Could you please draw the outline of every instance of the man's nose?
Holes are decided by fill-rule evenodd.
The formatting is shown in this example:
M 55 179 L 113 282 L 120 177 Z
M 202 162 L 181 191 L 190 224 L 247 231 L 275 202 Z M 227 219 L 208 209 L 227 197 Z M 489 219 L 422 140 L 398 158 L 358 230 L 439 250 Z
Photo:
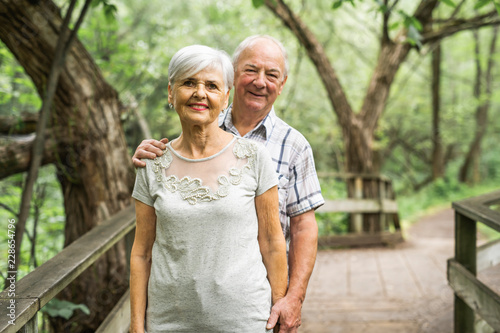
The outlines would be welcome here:
M 256 77 L 253 82 L 254 84 L 257 88 L 261 88 L 265 87 L 266 83 L 265 82 L 265 73 L 263 72 L 258 72 Z

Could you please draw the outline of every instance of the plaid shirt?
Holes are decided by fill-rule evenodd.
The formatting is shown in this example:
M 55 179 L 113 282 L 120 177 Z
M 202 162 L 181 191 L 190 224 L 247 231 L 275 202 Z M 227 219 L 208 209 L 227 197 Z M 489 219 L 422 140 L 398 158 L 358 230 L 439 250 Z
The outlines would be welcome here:
M 285 237 L 288 243 L 290 234 L 290 218 L 317 208 L 324 203 L 318 178 L 316 173 L 312 149 L 308 142 L 302 134 L 287 124 L 276 115 L 273 108 L 265 118 L 251 131 L 247 133 L 244 137 L 260 142 L 266 146 L 270 153 L 278 175 L 278 181 L 280 220 Z M 232 104 L 226 111 L 219 116 L 219 126 L 226 131 L 241 136 L 232 122 Z

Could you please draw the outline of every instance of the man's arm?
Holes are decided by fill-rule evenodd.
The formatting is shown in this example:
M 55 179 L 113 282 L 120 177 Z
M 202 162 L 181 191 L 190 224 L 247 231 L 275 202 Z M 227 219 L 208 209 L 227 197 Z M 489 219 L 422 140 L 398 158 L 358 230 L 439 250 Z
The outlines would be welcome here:
M 162 156 L 164 149 L 166 149 L 166 144 L 168 141 L 167 137 L 160 140 L 160 141 L 152 139 L 143 140 L 136 150 L 132 158 L 132 161 L 135 167 L 144 167 L 146 166 L 145 162 L 141 161 L 142 158 L 150 159 L 154 159 L 158 156 Z
M 279 313 L 280 333 L 291 332 L 296 332 L 301 323 L 301 312 L 302 304 L 305 298 L 308 283 L 314 267 L 317 251 L 317 246 L 318 230 L 314 210 L 310 210 L 302 214 L 290 218 L 290 236 L 289 259 L 289 285 L 287 293 L 285 297 L 276 303 L 273 307 L 271 317 L 277 318 Z

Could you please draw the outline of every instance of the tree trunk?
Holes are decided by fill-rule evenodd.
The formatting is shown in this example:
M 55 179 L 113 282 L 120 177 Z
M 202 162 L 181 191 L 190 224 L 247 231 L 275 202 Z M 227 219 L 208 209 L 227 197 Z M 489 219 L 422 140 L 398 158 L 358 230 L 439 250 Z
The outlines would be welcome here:
M 395 43 L 388 38 L 387 27 L 388 14 L 384 16 L 384 33 L 381 43 L 381 47 L 376 67 L 370 81 L 361 110 L 358 114 L 354 113 L 334 69 L 321 44 L 307 26 L 287 5 L 283 0 L 266 0 L 265 4 L 291 31 L 305 48 L 309 57 L 314 64 L 327 92 L 329 98 L 342 130 L 346 156 L 345 163 L 345 170 L 350 173 L 361 174 L 377 174 L 380 170 L 380 163 L 373 150 L 373 138 L 379 120 L 385 107 L 393 80 L 400 66 L 406 58 L 412 46 L 408 43 L 400 42 Z M 425 27 L 431 19 L 433 10 L 438 5 L 438 0 L 422 1 L 416 10 L 415 16 Z M 363 194 L 364 198 L 378 197 L 378 185 L 370 181 L 363 181 Z M 370 231 L 374 228 L 366 226 L 377 225 L 378 216 L 372 214 L 364 214 L 364 231 Z M 348 196 L 353 197 L 353 184 L 347 184 Z M 396 39 L 404 38 L 404 30 Z
M 51 134 L 56 144 L 58 178 L 62 187 L 66 212 L 65 245 L 69 244 L 112 214 L 117 212 L 130 204 L 130 195 L 133 184 L 133 170 L 127 150 L 119 115 L 120 104 L 116 91 L 106 83 L 92 58 L 79 41 L 75 40 L 69 52 L 64 69 L 60 76 L 51 119 L 53 129 Z M 32 79 L 41 96 L 44 91 L 62 21 L 58 8 L 52 1 L 0 0 L 0 37 Z M 79 323 L 76 331 L 95 330 L 128 285 L 125 273 L 125 253 L 121 244 L 110 251 L 63 292 L 64 297 L 75 303 L 85 303 L 91 310 L 90 317 L 79 313 L 75 316 Z M 66 331 L 72 324 L 54 321 L 56 332 Z
M 492 73 L 494 62 L 493 57 L 495 53 L 498 33 L 498 27 L 493 28 L 493 34 L 489 48 L 488 61 L 486 72 L 483 79 L 483 72 L 480 61 L 479 38 L 477 30 L 473 31 L 475 43 L 476 78 L 474 88 L 474 95 L 479 104 L 476 109 L 476 115 L 475 134 L 460 170 L 458 179 L 462 182 L 468 182 L 476 183 L 480 181 L 479 168 L 479 164 L 481 145 L 482 139 L 487 129 L 488 121 L 488 111 L 490 107 L 492 91 L 491 92 L 492 80 Z M 469 170 L 473 168 L 472 174 Z M 484 90 L 482 82 L 484 80 Z
M 432 142 L 433 146 L 432 157 L 432 180 L 434 180 L 444 176 L 444 159 L 440 128 L 440 93 L 441 71 L 441 44 L 438 43 L 432 53 L 432 83 L 431 87 L 432 91 L 432 108 L 433 112 L 432 123 Z

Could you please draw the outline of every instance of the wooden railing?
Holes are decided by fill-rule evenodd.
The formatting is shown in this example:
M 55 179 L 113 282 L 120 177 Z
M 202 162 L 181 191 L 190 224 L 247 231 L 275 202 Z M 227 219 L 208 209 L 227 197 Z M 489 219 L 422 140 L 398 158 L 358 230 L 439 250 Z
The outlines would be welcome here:
M 64 288 L 74 280 L 87 268 L 108 250 L 119 241 L 125 238 L 127 251 L 130 252 L 135 230 L 135 211 L 133 205 L 123 210 L 91 230 L 64 249 L 51 259 L 18 281 L 9 288 L 0 293 L 0 333 L 6 333 L 21 332 L 25 333 L 38 332 L 37 313 Z M 121 332 L 111 329 L 107 332 Z M 127 258 L 131 257 L 128 252 Z
M 342 235 L 321 236 L 318 241 L 319 247 L 340 247 L 382 245 L 398 243 L 403 240 L 398 214 L 398 207 L 390 179 L 381 175 L 353 174 L 322 174 L 321 177 L 330 177 L 341 178 L 345 183 L 349 182 L 352 187 L 352 197 L 350 198 L 331 200 L 325 200 L 325 204 L 316 211 L 316 213 L 350 213 L 350 233 Z M 375 183 L 377 190 L 377 194 L 375 198 L 365 198 L 363 194 L 363 183 L 368 181 Z M 363 228 L 363 214 L 376 214 L 378 217 L 376 226 L 372 223 L 368 229 Z
M 496 265 L 500 262 L 500 241 L 492 242 L 476 249 L 476 234 L 477 222 L 483 223 L 496 231 L 500 232 L 500 212 L 490 209 L 492 205 L 500 202 L 500 190 L 495 192 L 453 203 L 453 207 L 455 211 L 455 257 L 448 260 L 448 280 L 455 293 L 454 308 L 454 331 L 457 333 L 474 332 L 475 320 L 475 314 L 479 315 L 482 319 L 497 332 L 500 332 L 500 296 L 476 278 L 477 271 Z

